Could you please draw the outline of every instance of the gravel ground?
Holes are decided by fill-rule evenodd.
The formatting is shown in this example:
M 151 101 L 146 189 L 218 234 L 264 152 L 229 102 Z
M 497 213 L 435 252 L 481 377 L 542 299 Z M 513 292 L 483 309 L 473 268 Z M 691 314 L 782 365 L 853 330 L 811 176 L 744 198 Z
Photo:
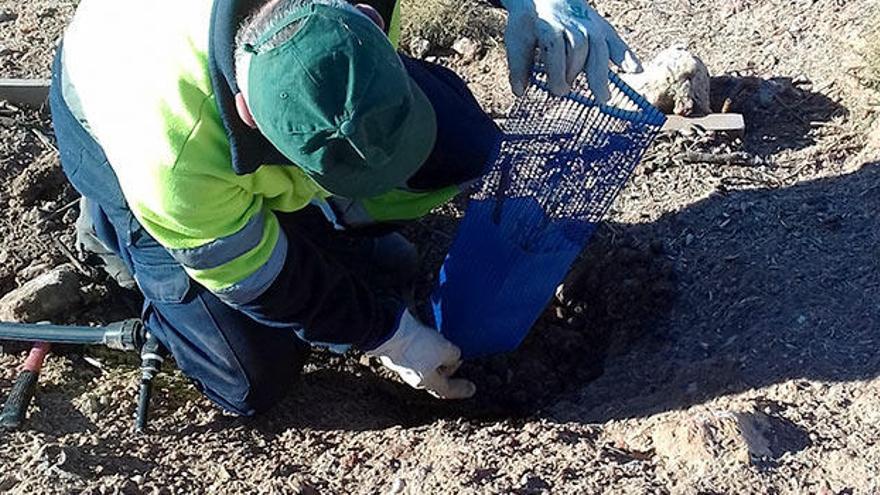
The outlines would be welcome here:
M 26 432 L 0 433 L 0 493 L 243 493 L 849 493 L 880 493 L 880 355 L 880 256 L 880 124 L 875 124 L 878 96 L 864 88 L 859 43 L 871 1 L 710 0 L 705 2 L 629 0 L 598 3 L 645 59 L 675 42 L 689 45 L 716 75 L 738 76 L 746 89 L 734 101 L 749 125 L 742 139 L 701 134 L 660 138 L 646 158 L 566 284 L 565 300 L 550 308 L 521 350 L 505 358 L 468 364 L 465 370 L 483 387 L 479 398 L 464 404 L 441 404 L 386 378 L 369 361 L 317 354 L 291 385 L 291 396 L 269 414 L 250 420 L 228 417 L 204 400 L 176 370 L 159 377 L 150 434 L 131 433 L 137 369 L 132 357 L 97 349 L 60 349 L 50 357 Z M 64 209 L 76 196 L 60 178 L 45 111 L 0 105 L 1 293 L 69 258 L 53 239 L 68 243 L 76 206 Z M 2 77 L 46 77 L 52 46 L 71 11 L 71 2 L 0 2 L 0 46 Z M 503 56 L 496 42 L 486 40 L 479 59 L 466 62 L 439 47 L 430 53 L 465 75 L 486 109 L 501 114 L 509 103 Z M 102 299 L 58 319 L 99 324 L 130 313 L 137 300 L 93 277 Z M 447 210 L 412 228 L 426 249 L 438 250 L 453 224 Z M 686 161 L 687 151 L 718 153 L 741 150 L 761 159 L 742 166 Z M 9 390 L 22 349 L 9 344 L 0 356 L 0 390 Z

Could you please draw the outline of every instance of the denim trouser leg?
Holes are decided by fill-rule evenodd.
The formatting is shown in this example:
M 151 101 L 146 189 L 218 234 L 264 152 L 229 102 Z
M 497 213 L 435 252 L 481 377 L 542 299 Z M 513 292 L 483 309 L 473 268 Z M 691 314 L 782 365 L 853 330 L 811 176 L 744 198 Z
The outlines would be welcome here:
M 70 112 L 61 94 L 58 67 L 56 62 L 50 98 L 53 124 L 57 139 L 64 171 L 77 190 L 92 201 L 90 213 L 98 238 L 121 257 L 135 278 L 145 297 L 143 319 L 147 326 L 172 353 L 179 368 L 212 400 L 223 408 L 239 414 L 250 415 L 270 407 L 289 389 L 290 380 L 298 373 L 309 348 L 293 332 L 259 325 L 246 315 L 231 308 L 206 289 L 191 281 L 178 263 L 141 227 L 128 208 L 116 178 L 101 148 Z

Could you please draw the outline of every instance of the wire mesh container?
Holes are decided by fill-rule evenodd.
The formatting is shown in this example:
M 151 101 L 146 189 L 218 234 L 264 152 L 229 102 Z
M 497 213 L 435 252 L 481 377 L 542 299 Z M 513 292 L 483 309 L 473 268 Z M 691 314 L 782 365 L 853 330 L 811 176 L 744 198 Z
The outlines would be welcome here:
M 434 322 L 445 336 L 461 347 L 465 358 L 508 352 L 518 346 L 543 311 L 558 286 L 665 122 L 665 117 L 615 75 L 610 74 L 611 100 L 603 106 L 595 102 L 583 74 L 576 80 L 569 95 L 558 97 L 549 92 L 545 74 L 539 67 L 533 75 L 530 87 L 517 100 L 502 125 L 502 133 L 488 170 L 470 196 L 466 213 L 443 265 L 432 298 Z

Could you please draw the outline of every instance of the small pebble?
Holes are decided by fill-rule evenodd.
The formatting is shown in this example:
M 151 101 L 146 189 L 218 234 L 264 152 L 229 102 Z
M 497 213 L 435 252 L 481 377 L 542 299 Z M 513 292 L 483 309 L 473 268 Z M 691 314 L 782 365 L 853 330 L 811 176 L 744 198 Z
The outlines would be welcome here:
M 397 478 L 393 482 L 387 493 L 390 495 L 394 495 L 402 493 L 405 489 L 406 483 L 403 479 Z
M 462 37 L 454 42 L 452 46 L 452 50 L 459 54 L 464 61 L 473 61 L 478 58 L 482 50 L 482 45 L 479 43 L 467 37 Z
M 72 209 L 66 211 L 62 217 L 63 224 L 71 225 L 76 222 L 78 216 L 78 212 Z
M 421 59 L 425 58 L 431 48 L 431 43 L 427 39 L 416 37 L 410 41 L 409 46 L 410 53 L 414 58 Z

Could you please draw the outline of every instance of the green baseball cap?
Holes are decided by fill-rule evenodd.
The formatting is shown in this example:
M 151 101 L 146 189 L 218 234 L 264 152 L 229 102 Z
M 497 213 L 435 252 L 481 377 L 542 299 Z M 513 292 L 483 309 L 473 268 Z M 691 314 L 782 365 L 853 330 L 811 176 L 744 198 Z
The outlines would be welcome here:
M 248 49 L 253 53 L 248 74 L 248 104 L 259 129 L 273 145 L 331 194 L 352 198 L 364 198 L 379 195 L 401 185 L 420 168 L 433 148 L 436 137 L 436 116 L 428 99 L 407 73 L 400 58 L 386 36 L 371 20 L 356 12 L 320 4 L 312 4 L 293 12 Z M 271 49 L 261 51 L 259 47 L 296 22 L 299 29 L 291 38 Z

